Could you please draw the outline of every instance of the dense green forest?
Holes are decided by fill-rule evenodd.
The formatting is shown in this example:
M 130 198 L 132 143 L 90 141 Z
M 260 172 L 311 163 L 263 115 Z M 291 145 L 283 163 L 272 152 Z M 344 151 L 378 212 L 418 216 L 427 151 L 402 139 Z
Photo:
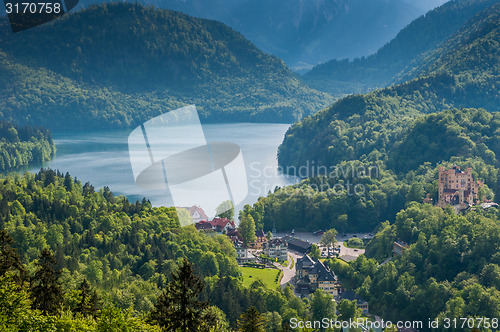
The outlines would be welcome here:
M 278 160 L 284 172 L 310 178 L 295 186 L 278 189 L 247 210 L 252 213 L 258 227 L 272 230 L 274 223 L 278 229 L 305 228 L 312 231 L 323 228 L 336 228 L 342 231 L 370 231 L 381 222 L 394 219 L 396 214 L 411 201 L 421 202 L 427 192 L 437 200 L 437 170 L 439 166 L 458 164 L 474 169 L 478 178 L 484 179 L 493 193 L 500 194 L 497 178 L 500 117 L 487 111 L 499 111 L 500 100 L 497 92 L 499 59 L 498 52 L 500 6 L 496 5 L 484 11 L 449 41 L 451 46 L 442 50 L 442 55 L 429 68 L 425 75 L 407 82 L 364 95 L 352 95 L 339 100 L 330 107 L 293 125 L 288 131 L 278 153 Z M 451 106 L 486 106 L 488 110 L 466 108 L 445 110 Z M 371 168 L 378 171 L 373 174 L 359 174 L 358 168 L 367 171 Z M 364 191 L 359 195 L 355 193 L 356 186 Z
M 405 131 L 418 116 L 454 107 L 458 108 L 467 107 L 484 108 L 491 112 L 499 111 L 500 97 L 498 90 L 500 58 L 499 54 L 500 46 L 500 5 L 496 4 L 477 15 L 456 35 L 450 41 L 451 48 L 447 48 L 433 64 L 429 64 L 429 70 L 419 77 L 404 83 L 363 95 L 352 95 L 335 102 L 331 107 L 293 125 L 288 131 L 278 153 L 278 160 L 283 167 L 292 166 L 298 168 L 308 161 L 327 166 L 334 165 L 344 160 L 362 160 L 372 155 L 373 158 L 382 159 L 404 135 Z M 464 40 L 460 44 L 454 40 Z
M 500 118 L 500 113 L 489 113 L 485 110 L 465 109 L 458 110 L 454 109 L 422 117 L 417 119 L 404 134 L 401 140 L 395 143 L 393 148 L 389 150 L 387 163 L 388 167 L 399 173 L 416 169 L 426 162 L 433 164 L 455 157 L 468 158 L 480 158 L 488 164 L 496 167 L 500 166 Z
M 455 0 L 449 1 L 415 20 L 399 32 L 397 36 L 374 54 L 363 58 L 357 58 L 352 61 L 346 60 L 333 60 L 315 67 L 304 76 L 305 81 L 313 87 L 321 91 L 325 91 L 335 96 L 353 93 L 364 93 L 371 90 L 388 86 L 395 82 L 400 82 L 413 77 L 428 61 L 428 56 L 432 57 L 434 52 L 449 38 L 453 35 L 470 19 L 478 12 L 493 5 L 497 0 Z
M 438 317 L 451 319 L 465 317 L 488 317 L 491 322 L 500 316 L 500 227 L 498 209 L 493 209 L 486 212 L 478 209 L 465 215 L 456 215 L 452 209 L 442 209 L 426 204 L 413 203 L 398 213 L 394 224 L 385 223 L 381 225 L 375 239 L 371 241 L 366 250 L 366 257 L 362 256 L 348 265 L 332 260 L 328 263 L 344 282 L 370 301 L 370 307 L 381 314 L 387 319 L 402 319 L 427 321 Z M 382 265 L 378 264 L 391 255 L 392 242 L 399 239 L 406 241 L 411 246 L 403 254 Z M 461 323 L 458 328 L 444 328 L 442 324 L 437 331 L 471 331 L 471 328 L 461 328 Z M 483 324 L 479 330 L 484 331 L 495 331 L 499 328 L 490 325 L 489 329 Z
M 209 236 L 199 232 L 192 226 L 181 227 L 174 208 L 161 207 L 153 208 L 147 200 L 130 202 L 124 197 L 116 197 L 107 187 L 97 190 L 89 183 L 83 184 L 68 174 L 42 169 L 38 174 L 10 175 L 0 180 L 0 294 L 9 294 L 5 297 L 0 296 L 0 326 L 10 330 L 37 331 L 51 331 L 55 328 L 67 331 L 108 331 L 113 328 L 118 331 L 159 331 L 158 326 L 169 326 L 164 314 L 178 305 L 166 295 L 177 291 L 178 278 L 187 268 L 184 264 L 192 265 L 193 276 L 189 273 L 195 295 L 191 300 L 203 307 L 207 316 L 213 316 L 218 325 L 213 331 L 227 331 L 236 329 L 252 307 L 258 312 L 266 331 L 285 331 L 290 318 L 308 319 L 326 314 L 335 318 L 335 309 L 330 296 L 320 292 L 305 300 L 295 297 L 290 287 L 269 289 L 258 279 L 248 288 L 243 286 L 233 243 L 224 235 Z M 171 303 L 165 310 L 164 303 Z
M 56 148 L 49 130 L 27 126 L 16 126 L 1 120 L 0 125 L 0 172 L 4 172 L 34 163 L 41 163 L 51 159 L 55 154 Z
M 202 119 L 208 121 L 248 121 L 291 122 L 313 113 L 332 102 L 332 98 L 327 94 L 310 89 L 278 58 L 264 53 L 237 32 L 219 22 L 190 17 L 182 13 L 127 3 L 113 3 L 94 6 L 17 35 L 11 32 L 6 19 L 2 19 L 0 26 L 0 90 L 4 97 L 0 99 L 1 117 L 7 120 L 31 124 L 35 123 L 53 129 L 130 127 L 181 105 L 195 104 L 199 107 Z
M 482 194 L 486 198 L 492 199 L 496 195 L 500 195 L 500 173 L 496 167 L 475 156 L 470 158 L 456 154 L 447 161 L 438 164 L 424 163 L 404 174 L 398 176 L 383 163 L 342 162 L 329 176 L 318 176 L 309 178 L 296 185 L 276 189 L 265 197 L 261 197 L 255 204 L 246 206 L 242 213 L 252 215 L 257 229 L 287 231 L 291 229 L 313 231 L 334 228 L 340 232 L 372 232 L 382 222 L 395 220 L 396 214 L 411 202 L 422 202 L 428 193 L 435 202 L 438 197 L 438 171 L 441 166 L 450 168 L 454 165 L 473 168 L 473 178 L 484 180 L 486 185 Z

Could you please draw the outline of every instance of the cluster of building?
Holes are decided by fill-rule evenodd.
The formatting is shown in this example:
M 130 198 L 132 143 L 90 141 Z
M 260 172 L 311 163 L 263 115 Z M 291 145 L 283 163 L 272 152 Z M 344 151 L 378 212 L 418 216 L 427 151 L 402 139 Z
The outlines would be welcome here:
M 191 217 L 195 223 L 196 230 L 207 232 L 214 232 L 220 234 L 224 234 L 229 237 L 232 241 L 236 250 L 238 263 L 255 262 L 256 258 L 249 249 L 262 250 L 263 255 L 273 260 L 283 261 L 288 259 L 288 242 L 282 238 L 274 238 L 268 240 L 263 231 L 261 230 L 255 232 L 256 240 L 245 245 L 239 232 L 234 222 L 227 218 L 216 218 L 209 220 L 201 207 L 194 206 L 188 209 Z
M 239 232 L 234 222 L 227 218 L 215 218 L 209 221 L 204 211 L 199 207 L 195 206 L 188 209 L 197 229 L 206 232 L 214 232 L 220 234 L 224 234 L 230 238 L 234 245 L 237 256 L 238 264 L 255 262 L 257 258 L 253 254 L 251 250 L 260 250 L 263 255 L 273 260 L 284 261 L 288 259 L 288 249 L 304 254 L 304 256 L 297 259 L 295 264 L 297 281 L 296 288 L 297 293 L 304 295 L 312 294 L 316 289 L 320 289 L 327 293 L 332 295 L 338 301 L 342 299 L 357 300 L 357 306 L 362 309 L 364 313 L 368 313 L 368 302 L 359 297 L 357 294 L 351 291 L 345 291 L 342 287 L 333 271 L 319 260 L 312 258 L 308 255 L 312 247 L 312 243 L 288 236 L 281 238 L 274 238 L 268 239 L 262 230 L 256 231 L 256 240 L 245 245 Z

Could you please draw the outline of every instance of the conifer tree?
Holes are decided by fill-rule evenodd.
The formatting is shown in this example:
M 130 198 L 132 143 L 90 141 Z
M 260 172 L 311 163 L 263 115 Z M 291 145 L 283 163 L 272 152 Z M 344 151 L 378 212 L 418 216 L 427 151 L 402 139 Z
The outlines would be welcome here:
M 91 286 L 85 278 L 80 285 L 79 289 L 81 293 L 81 299 L 74 311 L 80 313 L 84 315 L 89 315 L 96 316 L 100 308 L 100 299 L 97 294 L 96 290 L 92 290 Z
M 67 191 L 72 191 L 73 185 L 73 180 L 70 175 L 68 171 L 65 175 L 64 180 L 64 185 Z
M 25 268 L 20 259 L 16 249 L 11 246 L 15 243 L 8 232 L 4 230 L 0 230 L 0 277 L 5 275 L 9 271 L 15 272 L 15 279 L 17 283 L 20 283 L 24 278 L 26 274 Z
M 242 314 L 238 320 L 238 331 L 245 332 L 265 332 L 265 321 L 257 309 L 252 305 L 246 312 Z
M 215 321 L 213 314 L 206 310 L 209 306 L 207 302 L 200 301 L 198 298 L 204 287 L 202 280 L 194 274 L 191 263 L 190 264 L 185 257 L 176 273 L 172 273 L 172 280 L 158 298 L 156 305 L 150 315 L 150 319 L 159 325 L 166 331 L 179 331 L 186 332 L 207 330 L 207 327 L 213 325 Z
M 32 305 L 34 309 L 39 309 L 45 314 L 56 314 L 61 308 L 63 300 L 63 296 L 60 279 L 60 271 L 56 270 L 57 262 L 52 252 L 48 248 L 44 248 L 39 256 L 38 261 L 35 263 L 37 270 L 31 280 L 31 289 Z

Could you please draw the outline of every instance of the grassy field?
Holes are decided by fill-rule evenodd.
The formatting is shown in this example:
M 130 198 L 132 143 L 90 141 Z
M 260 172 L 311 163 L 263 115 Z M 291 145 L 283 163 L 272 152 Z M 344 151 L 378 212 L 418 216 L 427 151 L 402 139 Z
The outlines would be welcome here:
M 260 279 L 266 286 L 266 287 L 274 289 L 278 286 L 278 282 L 275 280 L 280 270 L 274 269 L 263 269 L 248 267 L 241 267 L 243 278 L 243 285 L 248 288 L 251 284 L 253 282 Z
M 341 259 L 335 258 L 333 258 L 331 259 L 339 262 L 344 265 L 349 265 L 347 262 Z

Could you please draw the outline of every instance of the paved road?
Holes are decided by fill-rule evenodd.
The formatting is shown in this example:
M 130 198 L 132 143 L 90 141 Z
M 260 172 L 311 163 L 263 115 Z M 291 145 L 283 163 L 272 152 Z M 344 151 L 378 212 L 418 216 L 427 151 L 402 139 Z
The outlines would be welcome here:
M 296 272 L 296 268 L 295 267 L 297 258 L 301 257 L 301 256 L 289 251 L 288 254 L 293 260 L 294 261 L 293 268 L 291 268 L 292 264 L 291 260 L 286 268 L 285 267 L 277 263 L 273 263 L 273 265 L 283 271 L 283 277 L 281 280 L 280 285 L 283 289 L 284 288 L 286 284 L 291 282 L 293 287 L 294 285 L 294 277 Z
M 368 233 L 349 233 L 345 234 L 337 234 L 337 241 L 338 239 L 337 245 L 340 245 L 340 252 L 339 256 L 344 258 L 347 261 L 354 260 L 360 255 L 365 253 L 365 249 L 358 249 L 348 248 L 344 246 L 343 242 L 353 237 L 356 237 L 362 239 L 372 238 L 373 236 Z M 319 244 L 321 239 L 321 235 L 315 235 L 309 232 L 295 232 L 293 236 L 302 240 L 311 242 L 312 243 Z M 274 235 L 281 237 L 287 235 L 292 235 L 289 233 L 278 233 Z
M 348 248 L 344 246 L 344 243 L 339 241 L 338 243 L 337 241 L 337 245 L 340 245 L 340 252 L 339 257 L 343 257 L 347 258 L 344 260 L 349 261 L 353 259 L 350 259 L 351 258 L 355 259 L 356 258 L 360 255 L 365 253 L 365 249 L 360 249 Z

